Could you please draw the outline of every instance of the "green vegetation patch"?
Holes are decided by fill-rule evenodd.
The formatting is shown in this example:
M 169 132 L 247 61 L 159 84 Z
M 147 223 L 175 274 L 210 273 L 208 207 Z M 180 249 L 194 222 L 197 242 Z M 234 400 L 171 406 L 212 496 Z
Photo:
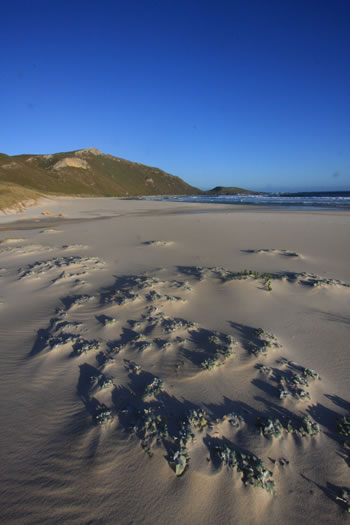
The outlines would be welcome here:
M 20 186 L 15 184 L 8 183 L 4 183 L 0 182 L 0 210 L 2 211 L 7 209 L 16 207 L 21 208 L 26 201 L 37 201 L 40 196 L 38 192 Z

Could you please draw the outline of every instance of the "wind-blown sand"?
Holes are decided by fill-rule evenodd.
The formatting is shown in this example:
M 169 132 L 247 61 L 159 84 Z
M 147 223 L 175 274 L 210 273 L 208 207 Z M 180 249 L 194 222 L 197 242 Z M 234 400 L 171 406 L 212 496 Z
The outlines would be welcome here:
M 1 513 L 2 523 L 157 524 L 273 523 L 346 523 L 350 484 L 349 451 L 344 444 L 350 425 L 340 419 L 350 413 L 350 214 L 346 212 L 297 212 L 209 205 L 106 199 L 66 199 L 47 201 L 20 214 L 0 218 L 0 370 L 1 421 L 0 432 L 1 467 L 0 472 Z

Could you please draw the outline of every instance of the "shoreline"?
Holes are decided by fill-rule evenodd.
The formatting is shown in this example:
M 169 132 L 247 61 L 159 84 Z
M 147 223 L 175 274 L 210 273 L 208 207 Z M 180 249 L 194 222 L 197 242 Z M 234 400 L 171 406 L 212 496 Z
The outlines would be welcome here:
M 325 213 L 329 215 L 350 213 L 350 208 L 312 208 L 308 207 L 295 209 L 294 208 L 264 205 L 231 204 L 211 203 L 189 203 L 169 201 L 154 201 L 140 198 L 128 199 L 113 197 L 100 197 L 96 198 L 82 197 L 56 197 L 49 200 L 45 199 L 20 211 L 16 210 L 10 213 L 0 213 L 0 231 L 4 231 L 5 224 L 19 224 L 25 221 L 34 226 L 33 221 L 43 221 L 43 223 L 56 220 L 61 221 L 95 219 L 121 217 L 131 214 L 142 214 L 153 215 L 211 213 L 232 213 L 243 212 L 283 214 L 287 213 L 321 214 Z M 98 210 L 98 215 L 87 217 L 78 211 L 70 209 L 70 205 L 77 204 L 87 208 L 90 203 L 97 203 L 106 204 L 108 208 L 114 208 L 113 204 L 117 202 L 120 208 L 117 214 L 101 216 L 102 210 Z M 69 209 L 69 217 L 64 212 L 65 208 Z M 124 203 L 135 203 L 134 207 Z M 63 217 L 57 217 L 60 212 Z
M 345 206 L 340 205 L 332 207 L 329 205 L 302 205 L 294 204 L 286 205 L 263 203 L 260 204 L 248 203 L 194 202 L 176 201 L 154 197 L 145 196 L 145 197 L 88 197 L 70 196 L 46 195 L 38 198 L 36 201 L 32 200 L 24 201 L 17 205 L 7 209 L 0 210 L 0 222 L 12 222 L 13 217 L 27 215 L 34 215 L 36 210 L 42 212 L 48 208 L 52 207 L 55 209 L 62 204 L 65 206 L 70 203 L 80 203 L 85 201 L 98 202 L 109 202 L 160 203 L 171 206 L 183 206 L 185 210 L 193 208 L 194 212 L 199 206 L 205 211 L 214 211 L 214 206 L 219 212 L 222 210 L 228 211 L 249 210 L 273 211 L 318 212 L 324 211 L 335 212 L 350 212 L 350 208 Z

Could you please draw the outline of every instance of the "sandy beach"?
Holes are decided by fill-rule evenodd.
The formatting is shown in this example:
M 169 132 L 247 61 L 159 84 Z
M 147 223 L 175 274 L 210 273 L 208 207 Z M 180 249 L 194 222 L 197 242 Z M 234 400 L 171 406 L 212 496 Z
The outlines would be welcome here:
M 345 523 L 350 499 L 350 461 L 346 419 L 350 411 L 350 213 L 346 211 L 293 211 L 231 206 L 94 198 L 58 198 L 45 200 L 21 213 L 0 216 L 0 380 L 1 519 L 3 523 L 38 524 L 70 523 L 83 524 L 246 524 Z

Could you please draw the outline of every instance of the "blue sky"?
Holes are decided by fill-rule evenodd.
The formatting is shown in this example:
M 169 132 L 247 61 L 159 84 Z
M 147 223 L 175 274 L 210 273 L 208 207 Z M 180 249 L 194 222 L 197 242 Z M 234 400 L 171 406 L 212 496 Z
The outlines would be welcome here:
M 0 151 L 9 154 L 59 152 L 94 146 L 107 153 L 162 168 L 203 189 L 219 185 L 229 185 L 261 190 L 301 190 L 350 189 L 350 1 L 344 1 L 205 1 L 129 1 L 3 0 L 1 8 L 0 56 Z

